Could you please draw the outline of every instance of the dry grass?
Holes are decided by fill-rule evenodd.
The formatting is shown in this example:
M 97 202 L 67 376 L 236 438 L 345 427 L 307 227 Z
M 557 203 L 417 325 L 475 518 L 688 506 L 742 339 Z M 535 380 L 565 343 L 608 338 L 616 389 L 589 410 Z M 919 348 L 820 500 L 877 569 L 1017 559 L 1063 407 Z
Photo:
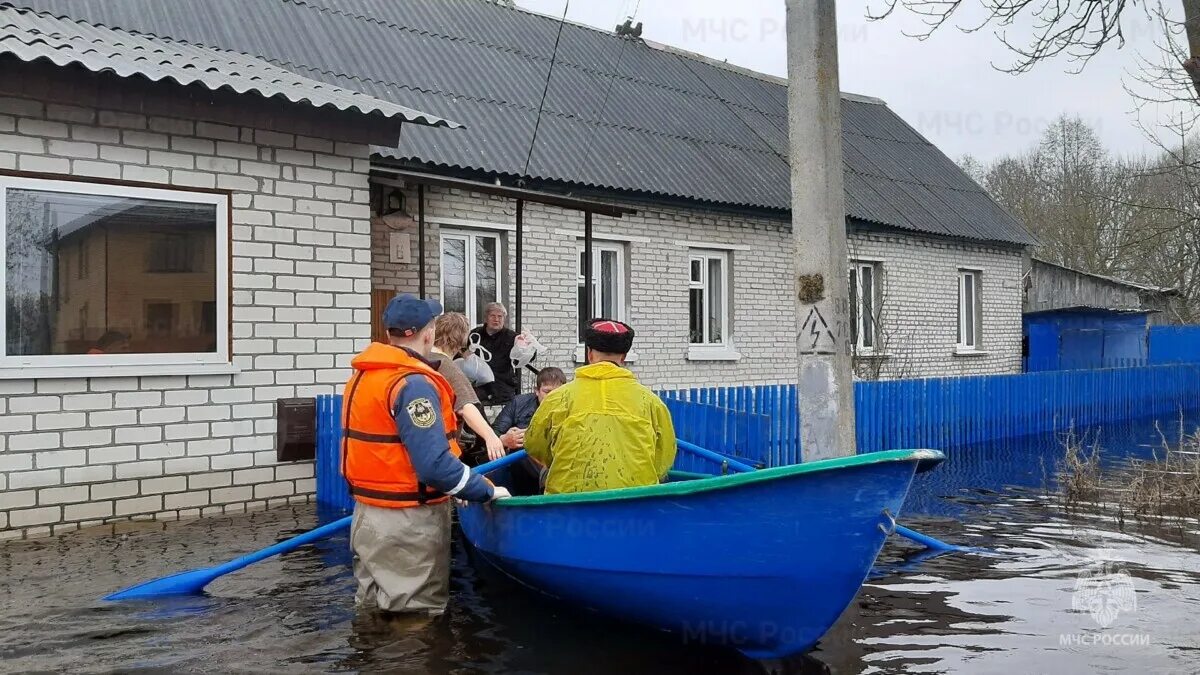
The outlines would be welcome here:
M 1065 454 L 1058 467 L 1059 495 L 1067 509 L 1086 507 L 1113 515 L 1123 524 L 1128 520 L 1163 525 L 1175 524 L 1182 527 L 1186 521 L 1200 518 L 1200 430 L 1188 435 L 1180 428 L 1180 443 L 1170 444 L 1160 430 L 1161 445 L 1154 449 L 1151 459 L 1128 458 L 1125 462 L 1104 467 L 1101 462 L 1102 449 L 1097 439 L 1077 436 L 1072 430 L 1063 440 Z

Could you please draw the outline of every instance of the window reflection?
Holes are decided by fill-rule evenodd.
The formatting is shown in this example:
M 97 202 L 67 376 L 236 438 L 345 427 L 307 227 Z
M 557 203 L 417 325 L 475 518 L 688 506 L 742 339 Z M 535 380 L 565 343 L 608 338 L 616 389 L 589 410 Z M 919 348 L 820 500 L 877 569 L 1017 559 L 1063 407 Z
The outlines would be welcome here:
M 126 353 L 200 353 L 217 351 L 217 206 L 207 204 L 12 188 L 3 189 L 6 229 L 5 261 L 6 353 L 11 356 Z

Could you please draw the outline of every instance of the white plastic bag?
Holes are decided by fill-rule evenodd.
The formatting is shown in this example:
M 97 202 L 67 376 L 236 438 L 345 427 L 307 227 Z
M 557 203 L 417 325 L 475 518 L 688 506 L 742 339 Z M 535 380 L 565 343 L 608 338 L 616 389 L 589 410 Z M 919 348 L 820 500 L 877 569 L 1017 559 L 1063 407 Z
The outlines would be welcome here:
M 523 331 L 515 340 L 509 356 L 514 369 L 519 371 L 536 360 L 539 355 L 543 354 L 546 350 L 536 337 L 527 331 Z
M 463 358 L 456 361 L 455 362 L 466 377 L 471 381 L 472 385 L 477 387 L 492 383 L 495 378 L 490 366 L 478 353 L 471 351 Z
M 468 353 L 462 358 L 455 362 L 471 382 L 473 386 L 478 387 L 494 382 L 495 377 L 489 364 L 492 356 L 489 350 L 480 344 L 480 337 L 478 333 L 470 333 L 468 340 Z

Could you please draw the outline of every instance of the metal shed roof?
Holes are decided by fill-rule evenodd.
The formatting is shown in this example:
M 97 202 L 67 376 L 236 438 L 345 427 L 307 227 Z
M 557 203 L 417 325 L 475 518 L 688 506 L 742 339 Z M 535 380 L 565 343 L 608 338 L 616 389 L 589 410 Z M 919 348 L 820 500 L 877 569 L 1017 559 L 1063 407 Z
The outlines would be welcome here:
M 15 0 L 23 4 L 103 24 L 253 54 L 302 75 L 387 100 L 402 100 L 464 123 L 468 129 L 450 134 L 415 127 L 407 129 L 398 148 L 375 148 L 382 157 L 452 170 L 467 170 L 739 207 L 790 210 L 786 89 L 782 80 L 713 62 L 704 57 L 566 22 L 552 69 L 551 58 L 560 22 L 553 18 L 480 0 L 208 0 L 201 2 L 163 2 L 159 0 Z M 1020 245 L 1037 243 L 1027 230 L 937 148 L 877 99 L 843 95 L 846 209 L 850 219 L 922 233 Z M 532 143 L 543 88 L 547 93 L 536 140 Z
M 240 94 L 253 93 L 266 98 L 281 97 L 293 103 L 351 111 L 430 126 L 462 126 L 456 123 L 359 92 L 310 79 L 261 59 L 219 49 L 94 25 L 0 3 L 0 54 L 8 54 L 28 63 L 44 58 L 60 66 L 78 65 L 97 73 L 109 72 L 125 78 L 139 76 L 153 81 L 170 80 L 181 85 L 199 85 L 213 91 L 228 89 Z

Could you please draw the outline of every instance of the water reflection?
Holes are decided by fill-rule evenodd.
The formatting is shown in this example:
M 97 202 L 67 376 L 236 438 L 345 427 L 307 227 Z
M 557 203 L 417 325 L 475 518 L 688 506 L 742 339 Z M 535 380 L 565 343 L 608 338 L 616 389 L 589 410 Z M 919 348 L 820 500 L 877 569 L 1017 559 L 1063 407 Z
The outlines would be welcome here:
M 732 651 L 683 645 L 678 638 L 600 619 L 582 610 L 539 598 L 477 561 L 455 540 L 452 603 L 445 617 L 421 624 L 355 612 L 346 536 L 332 538 L 217 580 L 204 597 L 116 604 L 98 602 L 101 595 L 134 582 L 191 567 L 214 564 L 316 526 L 319 518 L 310 506 L 182 523 L 136 527 L 119 535 L 87 533 L 0 545 L 0 667 L 3 672 L 56 671 L 177 671 L 460 673 L 724 673 L 760 673 L 762 667 Z M 901 540 L 890 543 L 860 595 L 814 652 L 775 666 L 784 673 L 1008 672 L 1197 671 L 1200 643 L 1192 620 L 1200 610 L 1200 559 L 1194 522 L 1190 531 L 1121 528 L 1103 514 L 1065 513 L 1045 489 L 1060 451 L 1046 440 L 1019 445 L 951 450 L 947 465 L 918 479 L 902 521 L 946 541 L 994 549 L 998 554 L 927 556 Z M 1123 612 L 1105 629 L 1086 611 L 1072 608 L 1080 573 L 1105 560 L 1132 580 L 1137 609 Z M 1126 429 L 1125 452 L 1148 452 L 1139 446 L 1158 442 L 1151 426 Z M 1148 636 L 1145 644 L 1104 643 L 1104 636 Z

